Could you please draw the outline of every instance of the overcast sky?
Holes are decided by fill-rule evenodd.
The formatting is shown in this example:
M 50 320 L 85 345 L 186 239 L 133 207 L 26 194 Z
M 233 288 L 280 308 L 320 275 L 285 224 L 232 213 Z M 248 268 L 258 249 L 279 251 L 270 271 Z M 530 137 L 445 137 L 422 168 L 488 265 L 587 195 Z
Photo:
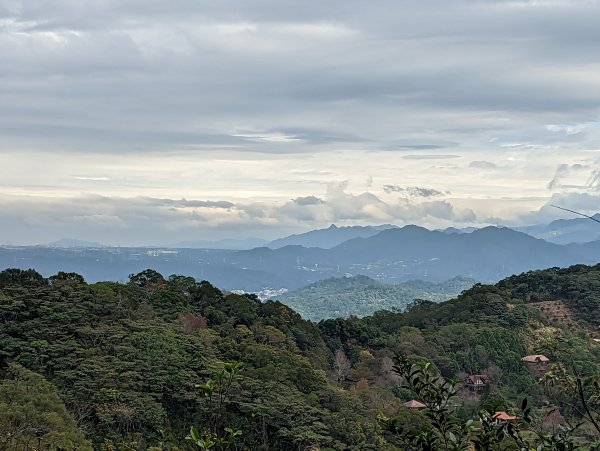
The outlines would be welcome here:
M 530 224 L 570 216 L 548 206 L 549 202 L 589 214 L 600 210 L 600 51 L 600 4 L 590 0 L 473 1 L 445 0 L 337 0 L 179 0 L 0 0 L 0 242 L 39 243 L 69 237 L 119 244 L 163 244 L 186 240 L 256 236 L 270 238 L 329 225 L 412 223 L 433 227 L 493 224 Z

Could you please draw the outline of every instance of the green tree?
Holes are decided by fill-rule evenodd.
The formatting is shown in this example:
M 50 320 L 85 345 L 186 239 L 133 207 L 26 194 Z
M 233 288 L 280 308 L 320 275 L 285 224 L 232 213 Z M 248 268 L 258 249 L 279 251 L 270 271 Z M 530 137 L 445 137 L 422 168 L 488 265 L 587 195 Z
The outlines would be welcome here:
M 67 410 L 55 387 L 39 375 L 13 362 L 8 369 L 7 375 L 0 385 L 0 451 L 54 450 L 92 450 L 92 446 L 85 438 L 83 433 L 78 428 L 73 418 Z

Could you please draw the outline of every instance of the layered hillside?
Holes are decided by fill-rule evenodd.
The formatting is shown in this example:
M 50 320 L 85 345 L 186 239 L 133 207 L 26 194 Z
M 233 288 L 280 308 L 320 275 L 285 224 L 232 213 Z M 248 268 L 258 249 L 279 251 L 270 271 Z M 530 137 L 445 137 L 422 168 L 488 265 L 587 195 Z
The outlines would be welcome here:
M 276 297 L 276 299 L 291 307 L 303 317 L 315 321 L 329 318 L 357 316 L 361 317 L 373 314 L 379 310 L 401 311 L 416 299 L 421 299 L 436 302 L 441 302 L 452 298 L 474 285 L 475 281 L 467 278 L 457 277 L 442 283 L 435 283 L 419 280 L 406 282 L 395 285 L 384 284 L 366 276 L 359 275 L 354 277 L 334 278 L 322 280 L 302 288 Z
M 552 396 L 544 390 L 522 357 L 539 353 L 550 342 L 568 340 L 572 365 L 587 374 L 597 374 L 600 352 L 592 334 L 600 324 L 600 268 L 580 265 L 565 269 L 552 269 L 513 276 L 494 286 L 476 285 L 452 300 L 438 304 L 428 301 L 413 302 L 406 313 L 383 311 L 361 319 L 329 319 L 316 324 L 305 320 L 284 304 L 271 301 L 262 303 L 255 296 L 224 294 L 209 283 L 182 276 L 165 278 L 151 269 L 132 276 L 128 283 L 101 282 L 89 285 L 75 273 L 60 273 L 47 280 L 34 271 L 8 270 L 0 273 L 0 431 L 12 427 L 13 449 L 33 437 L 51 441 L 49 418 L 59 420 L 65 445 L 111 449 L 147 449 L 158 446 L 168 449 L 195 449 L 186 438 L 192 426 L 202 428 L 214 415 L 214 408 L 198 385 L 215 378 L 225 362 L 242 361 L 243 367 L 220 403 L 216 428 L 231 427 L 242 432 L 236 439 L 237 449 L 262 449 L 381 450 L 401 449 L 394 436 L 386 433 L 376 419 L 379 412 L 398 416 L 413 425 L 419 415 L 402 406 L 415 395 L 403 388 L 393 368 L 395 352 L 431 362 L 442 375 L 457 380 L 459 389 L 457 404 L 461 417 L 470 418 L 481 408 L 513 412 L 526 396 L 536 415 L 544 417 L 552 407 L 573 422 L 581 420 L 573 400 Z M 461 387 L 466 374 L 486 375 L 486 389 L 475 394 Z M 4 413 L 10 410 L 49 413 L 27 418 L 25 429 Z M 32 410 L 30 396 L 6 396 L 25 386 L 30 380 L 40 404 Z M 560 302 L 564 309 L 556 314 L 543 310 L 543 302 Z M 595 433 L 583 426 L 582 439 Z M 568 312 L 568 324 L 556 316 Z M 30 426 L 45 421 L 46 429 Z

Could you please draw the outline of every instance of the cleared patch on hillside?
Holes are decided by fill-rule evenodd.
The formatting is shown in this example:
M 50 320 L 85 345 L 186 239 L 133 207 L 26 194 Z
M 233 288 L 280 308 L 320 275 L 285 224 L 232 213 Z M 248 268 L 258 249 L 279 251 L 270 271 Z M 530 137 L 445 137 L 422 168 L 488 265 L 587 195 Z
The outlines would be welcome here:
M 551 325 L 557 327 L 570 330 L 581 329 L 585 330 L 593 338 L 600 338 L 597 329 L 585 321 L 576 319 L 571 310 L 563 300 L 554 300 L 550 301 L 544 301 L 528 304 L 529 306 L 537 309 L 545 320 Z

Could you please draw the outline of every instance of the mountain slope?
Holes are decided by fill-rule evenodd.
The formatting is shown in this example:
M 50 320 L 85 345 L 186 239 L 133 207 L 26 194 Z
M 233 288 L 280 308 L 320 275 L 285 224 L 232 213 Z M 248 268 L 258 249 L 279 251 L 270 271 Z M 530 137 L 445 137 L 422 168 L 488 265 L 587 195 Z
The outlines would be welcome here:
M 360 317 L 372 314 L 379 310 L 402 310 L 415 299 L 423 299 L 438 302 L 444 301 L 456 296 L 473 285 L 475 281 L 471 279 L 457 278 L 438 284 L 424 281 L 410 281 L 395 285 L 387 285 L 365 276 L 359 275 L 354 277 L 332 278 L 322 280 L 297 290 L 280 295 L 275 299 L 291 307 L 305 318 L 315 321 L 336 317 L 348 317 L 352 315 Z
M 62 271 L 77 271 L 91 281 L 106 280 L 123 280 L 130 274 L 152 267 L 164 274 L 185 274 L 201 279 L 212 280 L 223 289 L 251 291 L 286 288 L 292 290 L 326 278 L 365 275 L 382 282 L 395 284 L 417 279 L 440 282 L 459 276 L 469 277 L 480 282 L 496 282 L 505 277 L 531 270 L 552 267 L 565 267 L 576 263 L 593 264 L 600 262 L 600 241 L 582 244 L 559 245 L 547 242 L 507 228 L 488 227 L 468 233 L 448 233 L 428 230 L 414 225 L 401 228 L 388 229 L 367 238 L 354 238 L 330 249 L 298 246 L 287 246 L 278 249 L 258 248 L 242 251 L 199 249 L 121 248 L 73 249 L 33 247 L 0 247 L 0 267 L 34 268 L 47 276 Z
M 567 359 L 552 351 L 552 363 L 565 363 L 593 375 L 599 373 L 600 347 L 587 332 L 598 329 L 600 300 L 600 266 L 576 265 L 566 269 L 553 268 L 510 277 L 493 286 L 477 284 L 452 300 L 438 304 L 426 301 L 416 302 L 404 313 L 380 311 L 367 318 L 329 319 L 316 324 L 303 320 L 290 308 L 277 301 L 261 302 L 252 295 L 224 294 L 210 283 L 176 275 L 166 280 L 152 269 L 131 277 L 127 284 L 104 282 L 89 284 L 75 274 L 61 273 L 46 280 L 34 271 L 7 270 L 0 273 L 0 370 L 16 363 L 41 376 L 58 389 L 55 407 L 62 401 L 95 448 L 140 449 L 140 436 L 144 448 L 193 449 L 186 439 L 191 426 L 198 427 L 212 421 L 214 407 L 197 385 L 210 382 L 226 361 L 243 360 L 242 370 L 224 397 L 217 421 L 219 431 L 232 426 L 242 431 L 235 441 L 237 449 L 270 449 L 274 451 L 315 448 L 337 450 L 390 451 L 409 448 L 399 446 L 389 434 L 382 434 L 378 415 L 398 416 L 402 424 L 418 433 L 421 427 L 419 415 L 402 407 L 416 394 L 400 388 L 392 357 L 397 352 L 417 361 L 426 361 L 443 376 L 462 382 L 466 374 L 486 374 L 490 382 L 481 395 L 460 389 L 452 403 L 469 419 L 486 407 L 515 413 L 526 396 L 533 418 L 541 419 L 557 408 L 573 425 L 583 420 L 560 386 L 555 388 L 560 397 L 553 398 L 522 358 L 538 351 L 547 342 L 569 344 Z M 3 370 L 0 381 L 10 408 L 32 405 L 32 391 L 19 392 Z M 0 416 L 0 427 L 22 430 L 21 424 L 30 429 L 34 438 L 42 423 L 22 415 Z M 560 300 L 572 320 L 566 325 L 543 313 L 544 304 Z M 381 287 L 379 283 L 357 278 L 346 282 Z M 588 429 L 585 435 L 598 440 L 598 434 Z M 71 444 L 69 449 L 84 447 Z
M 574 218 L 572 219 L 562 219 L 553 221 L 548 224 L 541 224 L 516 228 L 515 230 L 521 231 L 535 237 L 543 239 L 547 241 L 559 244 L 580 243 L 595 241 L 600 239 L 600 224 L 587 218 Z M 600 213 L 593 216 L 595 219 L 600 220 Z
M 387 283 L 398 283 L 414 279 L 423 279 L 439 282 L 458 276 L 468 277 L 483 282 L 495 282 L 507 276 L 534 269 L 558 266 L 563 267 L 578 263 L 595 263 L 600 261 L 600 255 L 594 251 L 593 246 L 559 245 L 547 242 L 507 228 L 488 227 L 468 233 L 450 234 L 414 226 L 407 226 L 402 228 L 388 229 L 370 237 L 349 240 L 331 249 L 309 249 L 297 246 L 271 250 L 257 249 L 235 253 L 231 258 L 236 264 L 275 273 L 281 278 L 283 286 L 290 288 L 299 286 L 298 281 L 302 279 L 309 283 L 329 277 L 362 274 Z
M 245 250 L 263 246 L 269 242 L 258 238 L 247 238 L 245 239 L 232 239 L 210 240 L 195 240 L 178 242 L 172 245 L 173 248 L 209 249 L 240 250 Z
M 377 226 L 358 226 L 338 227 L 332 224 L 329 228 L 313 230 L 302 234 L 297 234 L 275 240 L 268 244 L 268 247 L 275 249 L 290 245 L 300 245 L 306 247 L 317 247 L 327 249 L 334 247 L 347 240 L 361 237 L 365 238 L 379 233 L 380 231 L 397 227 L 389 224 Z

